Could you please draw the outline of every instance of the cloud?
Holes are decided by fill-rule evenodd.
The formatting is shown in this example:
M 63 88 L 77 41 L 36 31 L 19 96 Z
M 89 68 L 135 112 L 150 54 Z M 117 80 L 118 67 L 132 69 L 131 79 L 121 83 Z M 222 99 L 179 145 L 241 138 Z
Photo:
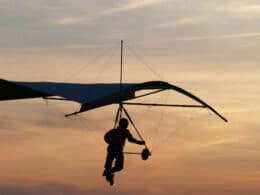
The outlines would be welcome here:
M 75 2 L 65 1 L 42 1 L 38 2 L 28 1 L 20 1 L 15 5 L 5 0 L 0 7 L 0 22 L 1 26 L 0 37 L 1 48 L 12 47 L 21 47 L 25 48 L 32 47 L 61 47 L 73 45 L 84 45 L 97 43 L 101 40 L 113 40 L 122 38 L 133 40 L 137 42 L 158 40 L 162 40 L 162 44 L 171 39 L 179 41 L 216 39 L 215 34 L 240 34 L 246 31 L 251 33 L 250 37 L 253 37 L 252 33 L 257 33 L 259 29 L 254 25 L 255 21 L 248 21 L 247 16 L 236 18 L 238 14 L 227 9 L 238 7 L 244 8 L 242 5 L 233 4 L 229 1 L 225 2 L 216 3 L 200 1 L 185 3 L 178 0 L 142 0 L 144 1 L 130 0 L 119 1 L 111 0 L 100 3 L 101 2 L 84 1 L 80 0 Z M 257 10 L 257 4 L 248 4 L 249 8 Z M 202 34 L 209 34 L 209 36 L 199 36 Z M 249 37 L 249 34 L 245 36 Z
M 126 189 L 122 189 L 116 187 L 112 187 L 112 189 L 103 188 L 91 188 L 87 189 L 83 187 L 72 186 L 72 185 L 55 182 L 51 182 L 47 183 L 43 183 L 38 185 L 27 186 L 11 185 L 0 185 L 0 194 L 9 195 L 52 195 L 62 194 L 63 195 L 87 195 L 85 194 L 98 195 L 102 194 L 105 195 L 118 195 L 122 194 L 127 195 L 133 194 L 156 195 L 161 194 L 159 195 L 181 194 L 201 194 L 205 195 L 207 194 L 216 195 L 220 194 L 227 195 L 233 195 L 246 194 L 259 195 L 259 189 L 255 188 L 247 189 L 237 188 L 232 186 L 223 188 L 219 188 L 218 184 L 215 184 L 215 186 L 210 186 L 204 185 L 204 187 L 195 187 L 191 185 L 181 186 L 174 186 L 171 188 L 164 191 L 151 186 L 151 190 Z M 219 183 L 218 181 L 215 183 Z
M 213 40 L 231 39 L 242 38 L 247 38 L 256 37 L 260 37 L 260 32 L 248 32 L 250 33 L 245 33 L 227 34 L 212 35 L 198 36 L 194 36 L 180 37 L 176 37 L 176 38 L 160 40 L 150 41 L 150 43 L 157 43 L 155 42 L 161 43 L 166 42 L 164 43 L 168 42 L 185 41 L 196 41 Z
M 87 19 L 83 17 L 63 17 L 65 18 L 55 19 L 50 19 L 50 22 L 61 25 L 72 25 L 81 23 L 87 21 Z
M 155 188 L 148 189 L 150 188 L 144 189 L 126 189 L 118 187 L 119 188 L 115 187 L 111 189 L 103 188 L 99 186 L 95 187 L 81 187 L 74 185 L 67 184 L 58 182 L 47 182 L 36 185 L 1 185 L 0 188 L 0 194 L 9 195 L 48 195 L 55 195 L 59 194 L 66 195 L 84 195 L 88 194 L 95 195 L 118 195 L 123 194 L 127 195 L 136 194 L 153 195 L 158 194 L 158 190 L 153 189 Z M 160 195 L 165 195 L 169 194 L 168 192 L 164 192 L 160 191 Z
M 142 1 L 134 0 L 127 0 L 129 1 L 124 1 L 119 3 L 115 3 L 112 1 L 110 2 L 110 6 L 102 6 L 96 7 L 96 12 L 91 14 L 92 15 L 88 14 L 87 13 L 88 17 L 83 13 L 82 15 L 77 17 L 78 13 L 75 13 L 71 14 L 70 12 L 71 17 L 63 17 L 55 19 L 56 18 L 51 18 L 49 21 L 56 24 L 61 25 L 72 25 L 95 20 L 99 19 L 101 17 L 116 14 L 123 12 L 132 11 L 139 9 L 156 5 L 164 2 L 168 2 L 170 0 L 140 0 Z M 83 14 L 86 16 L 82 18 Z M 94 9 L 94 7 L 96 6 L 92 5 Z M 90 9 L 89 10 L 91 13 Z
M 237 1 L 229 3 L 227 5 L 223 6 L 221 6 L 221 9 L 224 11 L 233 13 L 238 14 L 248 14 L 248 16 L 254 16 L 258 15 L 259 17 L 260 6 L 259 2 L 250 1 L 242 2 Z
M 66 195 L 73 195 L 71 194 L 80 195 L 91 194 L 95 195 L 102 194 L 106 195 L 113 194 L 105 190 L 99 189 L 84 189 L 66 184 L 55 182 L 50 182 L 48 183 L 38 185 L 26 186 L 6 185 L 7 186 L 1 185 L 0 188 L 0 194 L 11 195 L 18 195 L 16 194 L 23 195 L 47 195 L 45 194 L 51 195 L 55 195 L 59 194 Z M 114 193 L 117 194 L 121 194 L 119 193 Z
M 117 5 L 102 12 L 100 13 L 103 15 L 112 14 L 122 12 L 134 10 L 146 7 L 152 6 L 165 2 L 170 1 L 168 0 L 135 0 L 130 0 L 130 1 L 123 3 L 121 3 Z
M 176 27 L 180 26 L 189 25 L 197 24 L 205 20 L 201 17 L 184 17 L 186 18 L 181 18 L 174 21 L 158 24 L 158 26 L 156 27 L 163 28 Z

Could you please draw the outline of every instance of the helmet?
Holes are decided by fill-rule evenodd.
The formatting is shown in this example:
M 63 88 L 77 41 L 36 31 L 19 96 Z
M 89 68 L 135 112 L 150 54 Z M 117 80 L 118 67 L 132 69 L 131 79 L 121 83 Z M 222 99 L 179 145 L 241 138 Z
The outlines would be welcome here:
M 127 128 L 128 126 L 128 120 L 125 118 L 121 118 L 119 122 L 119 127 L 122 128 Z

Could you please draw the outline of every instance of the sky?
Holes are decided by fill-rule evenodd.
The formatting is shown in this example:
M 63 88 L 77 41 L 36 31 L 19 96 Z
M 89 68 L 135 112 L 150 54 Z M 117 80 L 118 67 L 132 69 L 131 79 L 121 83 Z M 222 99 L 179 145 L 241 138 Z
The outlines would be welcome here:
M 124 57 L 123 82 L 143 82 L 153 80 L 163 80 L 184 88 L 201 98 L 214 107 L 230 121 L 226 124 L 213 114 L 203 109 L 141 107 L 126 107 L 152 151 L 152 156 L 145 162 L 138 156 L 131 155 L 125 156 L 125 170 L 115 175 L 115 185 L 111 188 L 102 176 L 107 147 L 103 139 L 104 132 L 112 128 L 117 107 L 113 105 L 87 112 L 75 117 L 65 118 L 64 115 L 80 108 L 77 103 L 50 101 L 39 99 L 0 102 L 0 194 L 10 195 L 73 194 L 152 194 L 156 195 L 181 194 L 203 195 L 260 194 L 260 156 L 260 123 L 258 117 L 260 113 L 259 43 L 260 39 L 260 2 L 255 0 L 207 0 L 119 0 L 94 1 L 82 0 L 71 1 L 67 0 L 0 0 L 0 78 L 19 81 L 41 81 L 87 83 L 100 83 L 119 82 L 120 62 L 120 40 L 124 40 Z M 194 103 L 185 97 L 170 91 L 142 99 L 146 102 L 165 103 Z M 142 147 L 127 143 L 125 147 L 125 151 L 142 151 Z M 132 126 L 129 130 L 137 137 Z

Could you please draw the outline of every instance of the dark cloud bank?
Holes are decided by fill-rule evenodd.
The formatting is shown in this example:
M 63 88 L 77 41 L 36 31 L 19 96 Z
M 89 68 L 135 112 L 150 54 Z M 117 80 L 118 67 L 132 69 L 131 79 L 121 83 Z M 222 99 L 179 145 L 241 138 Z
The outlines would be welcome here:
M 123 195 L 138 194 L 149 194 L 153 195 L 158 194 L 164 195 L 173 194 L 179 195 L 180 194 L 217 194 L 240 195 L 245 194 L 258 195 L 260 192 L 256 189 L 235 189 L 231 187 L 229 188 L 217 188 L 213 189 L 211 188 L 207 189 L 205 186 L 205 189 L 168 189 L 167 191 L 157 192 L 151 192 L 153 191 L 148 189 L 138 190 L 135 189 L 131 190 L 120 190 L 120 186 L 115 187 L 111 188 L 110 187 L 102 189 L 94 188 L 90 189 L 86 189 L 77 187 L 70 185 L 55 182 L 53 183 L 44 183 L 40 185 L 36 185 L 25 187 L 26 186 L 8 185 L 0 185 L 0 194 L 3 195 L 83 195 L 87 194 L 96 195 L 118 195 L 125 194 Z

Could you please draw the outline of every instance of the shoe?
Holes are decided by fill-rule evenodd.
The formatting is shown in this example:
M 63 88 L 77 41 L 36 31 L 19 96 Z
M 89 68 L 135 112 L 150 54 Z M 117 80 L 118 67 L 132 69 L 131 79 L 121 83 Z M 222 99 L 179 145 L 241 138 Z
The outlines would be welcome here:
M 106 176 L 108 172 L 105 168 L 105 170 L 103 172 L 102 176 Z
M 106 175 L 106 180 L 110 183 L 111 187 L 114 183 L 114 174 L 110 173 L 111 174 Z

